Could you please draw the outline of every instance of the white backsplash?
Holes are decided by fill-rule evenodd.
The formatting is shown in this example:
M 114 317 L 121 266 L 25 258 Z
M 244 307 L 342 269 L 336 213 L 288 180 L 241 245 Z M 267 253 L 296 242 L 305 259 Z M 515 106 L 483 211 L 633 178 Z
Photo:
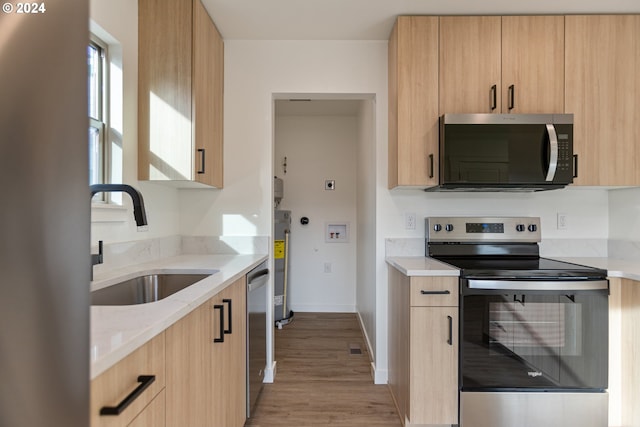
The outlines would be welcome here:
M 640 261 L 640 242 L 636 241 L 622 240 L 613 239 L 608 241 L 608 253 L 611 258 L 629 261 Z
M 182 236 L 182 254 L 265 254 L 269 253 L 269 236 Z
M 269 236 L 180 236 L 176 235 L 166 237 L 132 241 L 128 242 L 108 243 L 103 243 L 103 263 L 93 266 L 94 275 L 99 275 L 111 270 L 185 254 L 193 255 L 204 254 L 269 254 Z M 98 252 L 97 244 L 91 248 L 94 254 Z

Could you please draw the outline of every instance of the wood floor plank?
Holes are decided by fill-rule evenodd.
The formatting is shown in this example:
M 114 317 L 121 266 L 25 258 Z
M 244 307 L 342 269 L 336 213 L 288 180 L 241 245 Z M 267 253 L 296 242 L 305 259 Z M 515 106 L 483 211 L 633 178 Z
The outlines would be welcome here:
M 357 317 L 352 313 L 296 313 L 293 322 L 275 331 L 275 348 L 277 364 L 277 374 L 274 384 L 265 384 L 253 414 L 244 426 L 259 427 L 318 427 L 322 426 L 343 427 L 401 427 L 400 421 L 387 386 L 374 384 L 370 373 L 370 360 Z M 359 348 L 362 354 L 351 354 L 351 348 Z

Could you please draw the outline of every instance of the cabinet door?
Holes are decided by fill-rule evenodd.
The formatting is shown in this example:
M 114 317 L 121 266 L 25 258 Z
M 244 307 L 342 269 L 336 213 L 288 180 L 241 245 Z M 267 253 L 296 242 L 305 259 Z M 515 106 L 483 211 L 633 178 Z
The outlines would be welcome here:
M 458 424 L 458 418 L 458 307 L 412 307 L 410 325 L 410 392 L 408 412 L 408 417 L 412 424 Z
M 221 427 L 242 427 L 246 420 L 247 365 L 246 356 L 247 351 L 246 342 L 246 282 L 244 276 L 219 294 L 216 303 L 224 306 L 224 342 L 214 343 L 213 349 L 216 361 L 214 368 L 212 384 L 213 388 L 213 402 L 215 421 L 214 425 Z
M 219 188 L 223 187 L 223 58 L 224 54 L 222 38 L 200 0 L 193 0 L 193 20 L 194 24 L 193 37 L 193 100 L 194 134 L 196 151 L 195 156 L 195 180 L 202 183 Z
M 578 185 L 640 185 L 640 172 L 638 140 L 640 133 L 640 102 L 640 26 L 640 15 L 591 15 L 587 16 L 565 16 L 566 35 L 566 77 L 565 112 L 574 114 L 574 152 L 578 157 L 577 177 L 573 182 Z
M 191 0 L 166 1 L 162 0 L 139 0 L 138 53 L 138 142 L 139 146 L 138 163 L 139 180 L 190 180 L 193 167 L 192 124 L 192 100 L 191 96 L 192 80 L 192 9 Z
M 500 113 L 501 106 L 501 18 L 497 16 L 453 16 L 440 18 L 439 79 L 440 83 L 439 108 L 440 114 L 455 113 Z
M 439 130 L 438 119 L 438 18 L 423 16 L 400 16 L 396 22 L 389 43 L 389 188 L 400 186 L 421 186 L 436 185 L 438 181 L 437 159 Z
M 166 414 L 168 426 L 212 426 L 213 409 L 211 403 L 213 399 L 212 393 L 213 367 L 218 361 L 213 359 L 212 345 L 213 337 L 214 301 L 209 300 L 166 330 L 167 385 L 166 390 L 167 407 Z
M 564 16 L 504 16 L 502 20 L 502 113 L 564 113 Z

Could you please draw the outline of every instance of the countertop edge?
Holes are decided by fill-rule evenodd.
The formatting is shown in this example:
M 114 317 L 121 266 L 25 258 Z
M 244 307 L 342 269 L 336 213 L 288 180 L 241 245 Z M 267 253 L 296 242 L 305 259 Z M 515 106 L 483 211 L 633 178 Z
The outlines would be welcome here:
M 419 256 L 409 256 L 405 257 L 388 257 L 385 259 L 388 264 L 407 276 L 459 276 L 461 272 L 457 268 L 429 257 Z
M 90 380 L 94 379 L 129 355 L 237 280 L 269 257 L 265 254 L 250 255 L 182 255 L 119 270 L 92 284 L 92 289 L 98 289 L 106 283 L 113 283 L 118 280 L 124 280 L 136 272 L 144 274 L 149 271 L 168 270 L 172 271 L 219 270 L 218 272 L 198 283 L 158 302 L 134 306 L 91 306 L 91 317 Z

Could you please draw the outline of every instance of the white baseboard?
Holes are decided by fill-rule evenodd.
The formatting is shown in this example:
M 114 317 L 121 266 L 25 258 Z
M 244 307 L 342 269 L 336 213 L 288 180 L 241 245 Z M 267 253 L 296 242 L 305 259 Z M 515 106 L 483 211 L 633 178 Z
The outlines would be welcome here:
M 373 352 L 371 342 L 359 312 L 357 312 L 357 317 L 364 335 L 365 341 L 370 358 L 371 366 L 371 374 L 375 384 L 388 384 L 388 371 L 379 369 L 376 368 L 375 359 L 375 353 Z
M 297 304 L 288 308 L 295 312 L 322 313 L 355 313 L 356 311 L 354 305 L 324 305 L 302 304 Z

